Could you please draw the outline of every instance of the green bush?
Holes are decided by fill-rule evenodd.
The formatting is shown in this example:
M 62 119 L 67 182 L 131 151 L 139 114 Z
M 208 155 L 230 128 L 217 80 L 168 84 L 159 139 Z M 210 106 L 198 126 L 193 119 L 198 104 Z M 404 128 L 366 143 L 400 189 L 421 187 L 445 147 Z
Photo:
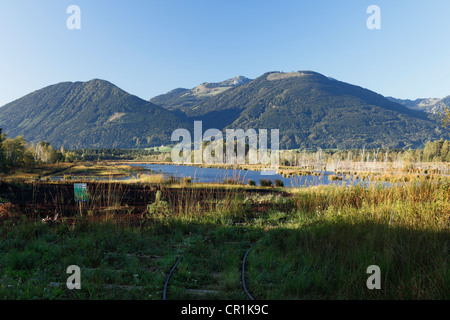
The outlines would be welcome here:
M 260 186 L 265 187 L 272 187 L 273 185 L 272 181 L 270 180 L 264 179 L 260 179 Z
M 156 193 L 156 198 L 154 203 L 152 204 L 147 205 L 147 209 L 148 213 L 146 215 L 147 218 L 154 218 L 167 217 L 169 216 L 171 212 L 169 204 L 161 199 L 161 191 L 158 190 Z
M 282 180 L 278 179 L 276 179 L 275 182 L 275 186 L 278 187 L 284 187 L 284 184 Z

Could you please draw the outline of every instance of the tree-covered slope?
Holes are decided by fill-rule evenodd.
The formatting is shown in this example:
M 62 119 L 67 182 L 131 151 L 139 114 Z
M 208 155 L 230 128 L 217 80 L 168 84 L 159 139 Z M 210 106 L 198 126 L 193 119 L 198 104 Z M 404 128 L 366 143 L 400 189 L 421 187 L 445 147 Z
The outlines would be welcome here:
M 67 148 L 141 148 L 170 143 L 171 132 L 178 128 L 192 129 L 194 120 L 203 120 L 203 131 L 210 128 L 225 129 L 280 129 L 281 148 L 317 147 L 330 148 L 382 147 L 412 147 L 423 146 L 427 141 L 450 137 L 436 116 L 408 108 L 367 89 L 335 80 L 314 72 L 295 72 L 291 73 L 270 72 L 252 80 L 241 77 L 220 83 L 210 84 L 205 83 L 193 89 L 177 89 L 151 100 L 160 102 L 163 107 L 141 99 L 126 92 L 106 81 L 96 79 L 88 82 L 66 82 L 43 88 L 0 108 L 0 128 L 11 137 L 23 134 L 29 142 L 48 141 L 57 147 L 63 145 Z
M 47 87 L 29 94 L 0 108 L 0 126 L 11 138 L 22 134 L 29 142 L 49 141 L 56 146 L 63 145 L 67 148 L 96 147 L 126 148 L 154 146 L 169 142 L 172 131 L 179 127 L 185 127 L 189 125 L 181 118 L 163 108 L 127 93 L 107 81 L 95 79 L 87 82 L 69 82 L 61 83 Z
M 212 97 L 193 107 L 184 110 L 188 118 L 204 120 L 204 127 L 213 128 L 231 128 L 280 129 L 280 141 L 285 148 L 312 147 L 339 148 L 366 147 L 399 147 L 423 145 L 426 141 L 446 136 L 439 123 L 422 112 L 413 110 L 389 100 L 375 92 L 329 78 L 314 72 L 302 72 L 288 73 L 270 72 L 246 84 L 238 86 Z

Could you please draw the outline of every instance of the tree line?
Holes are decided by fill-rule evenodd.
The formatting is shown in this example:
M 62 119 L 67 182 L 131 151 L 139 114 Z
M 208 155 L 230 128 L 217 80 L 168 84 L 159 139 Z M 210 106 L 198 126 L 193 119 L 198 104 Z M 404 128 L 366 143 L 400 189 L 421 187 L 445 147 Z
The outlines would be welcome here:
M 0 172 L 7 172 L 22 167 L 28 167 L 41 164 L 47 164 L 61 162 L 89 161 L 108 160 L 142 160 L 148 157 L 157 156 L 161 152 L 142 149 L 89 149 L 67 150 L 63 147 L 56 149 L 48 142 L 42 141 L 34 145 L 27 142 L 22 135 L 14 138 L 7 137 L 0 127 Z M 431 141 L 427 142 L 424 148 L 416 149 L 371 149 L 335 150 L 310 149 L 283 151 L 281 153 L 281 163 L 285 165 L 298 165 L 300 159 L 319 159 L 323 160 L 332 159 L 356 161 L 396 161 L 400 160 L 416 162 L 450 162 L 450 140 L 439 139 L 441 140 Z M 284 160 L 282 155 L 289 152 L 288 160 Z M 247 143 L 245 152 L 248 153 L 249 149 Z M 297 161 L 293 161 L 292 154 Z
M 71 151 L 66 151 L 63 146 L 60 150 L 53 148 L 49 142 L 42 141 L 35 145 L 27 143 L 23 136 L 18 136 L 14 138 L 11 138 L 2 133 L 2 129 L 0 128 L 0 172 L 7 172 L 22 167 L 28 167 L 43 163 L 53 163 L 65 161 L 70 162 L 76 160 L 76 154 Z
M 292 164 L 293 155 L 296 160 L 304 159 L 315 160 L 322 160 L 326 161 L 331 159 L 343 161 L 362 162 L 368 162 L 372 161 L 381 162 L 394 162 L 398 161 L 423 162 L 450 162 L 450 140 L 439 139 L 441 140 L 431 141 L 426 143 L 424 148 L 412 149 L 413 148 L 403 149 L 391 149 L 383 148 L 369 149 L 365 148 L 340 150 L 336 149 L 308 149 L 285 151 L 281 151 L 281 163 L 286 165 Z M 294 163 L 299 163 L 294 160 Z

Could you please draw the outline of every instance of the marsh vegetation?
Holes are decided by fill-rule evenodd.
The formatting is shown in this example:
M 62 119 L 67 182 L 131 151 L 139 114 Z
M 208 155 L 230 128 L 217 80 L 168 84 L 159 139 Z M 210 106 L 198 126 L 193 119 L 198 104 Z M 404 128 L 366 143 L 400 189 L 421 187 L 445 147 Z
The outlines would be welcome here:
M 448 180 L 422 178 L 420 182 L 386 188 L 379 186 L 322 186 L 307 188 L 277 188 L 206 185 L 202 187 L 189 184 L 163 183 L 126 184 L 102 182 L 89 182 L 90 200 L 78 210 L 70 210 L 69 190 L 52 199 L 62 202 L 43 206 L 38 195 L 33 203 L 10 198 L 14 193 L 4 191 L 14 187 L 25 189 L 24 185 L 2 186 L 0 214 L 0 298 L 7 299 L 161 299 L 165 278 L 177 259 L 184 256 L 172 277 L 167 293 L 169 299 L 247 299 L 240 280 L 242 259 L 249 246 L 254 246 L 247 259 L 247 286 L 256 299 L 449 299 L 450 277 L 448 264 L 450 203 L 450 184 Z M 82 290 L 66 289 L 66 267 L 74 264 L 80 266 L 82 274 Z M 366 286 L 368 265 L 379 265 L 382 273 L 382 290 L 369 290 Z M 62 188 L 63 184 L 54 182 L 53 188 Z
M 4 158 L 7 165 L 0 182 L 0 299 L 161 299 L 165 279 L 175 262 L 182 257 L 168 287 L 168 299 L 247 299 L 241 283 L 241 267 L 244 254 L 252 247 L 248 256 L 245 276 L 248 288 L 255 299 L 448 299 L 450 290 L 450 269 L 448 265 L 450 230 L 450 190 L 449 163 L 442 160 L 449 143 L 440 141 L 418 151 L 361 150 L 357 151 L 298 151 L 282 154 L 277 180 L 264 177 L 241 180 L 229 175 L 220 181 L 198 181 L 195 176 L 168 175 L 157 169 L 151 171 L 140 161 L 124 161 L 117 152 L 86 152 L 96 156 L 113 154 L 121 160 L 70 161 L 66 162 L 34 160 L 29 163 L 19 161 L 15 167 Z M 66 289 L 66 267 L 78 264 L 82 273 L 82 290 Z M 366 268 L 371 265 L 379 265 L 382 276 L 381 290 L 368 290 Z M 312 177 L 324 181 L 325 175 L 330 184 L 321 183 L 296 187 L 286 184 L 286 178 Z M 246 165 L 237 166 L 213 165 L 210 169 L 260 173 L 263 167 Z M 88 201 L 75 203 L 73 185 L 76 181 L 87 183 Z M 49 154 L 58 154 L 47 146 Z M 347 184 L 356 179 L 362 183 Z

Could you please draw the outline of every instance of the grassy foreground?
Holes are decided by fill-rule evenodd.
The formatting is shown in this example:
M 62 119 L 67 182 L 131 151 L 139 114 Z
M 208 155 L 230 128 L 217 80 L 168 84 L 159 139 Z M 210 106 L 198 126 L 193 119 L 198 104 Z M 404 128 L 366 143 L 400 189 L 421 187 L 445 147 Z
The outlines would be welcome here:
M 163 198 L 152 204 L 138 217 L 117 211 L 80 217 L 63 217 L 52 223 L 43 223 L 40 217 L 26 217 L 15 207 L 3 204 L 0 209 L 0 299 L 162 299 L 162 292 L 167 275 L 178 258 L 182 258 L 170 281 L 167 295 L 168 299 L 248 299 L 242 288 L 241 277 L 242 259 L 247 250 L 253 245 L 247 259 L 246 276 L 247 287 L 255 299 L 450 299 L 450 269 L 448 265 L 450 230 L 450 182 L 425 180 L 418 183 L 389 188 L 373 187 L 319 187 L 294 190 L 290 197 L 276 194 L 248 196 L 239 190 L 228 189 L 226 199 L 209 198 L 196 201 L 194 192 L 191 199 L 177 203 L 177 209 Z M 77 264 L 81 269 L 81 290 L 66 289 L 66 267 Z M 381 270 L 381 290 L 369 290 L 365 284 L 370 275 L 365 272 L 369 265 L 378 265 Z

